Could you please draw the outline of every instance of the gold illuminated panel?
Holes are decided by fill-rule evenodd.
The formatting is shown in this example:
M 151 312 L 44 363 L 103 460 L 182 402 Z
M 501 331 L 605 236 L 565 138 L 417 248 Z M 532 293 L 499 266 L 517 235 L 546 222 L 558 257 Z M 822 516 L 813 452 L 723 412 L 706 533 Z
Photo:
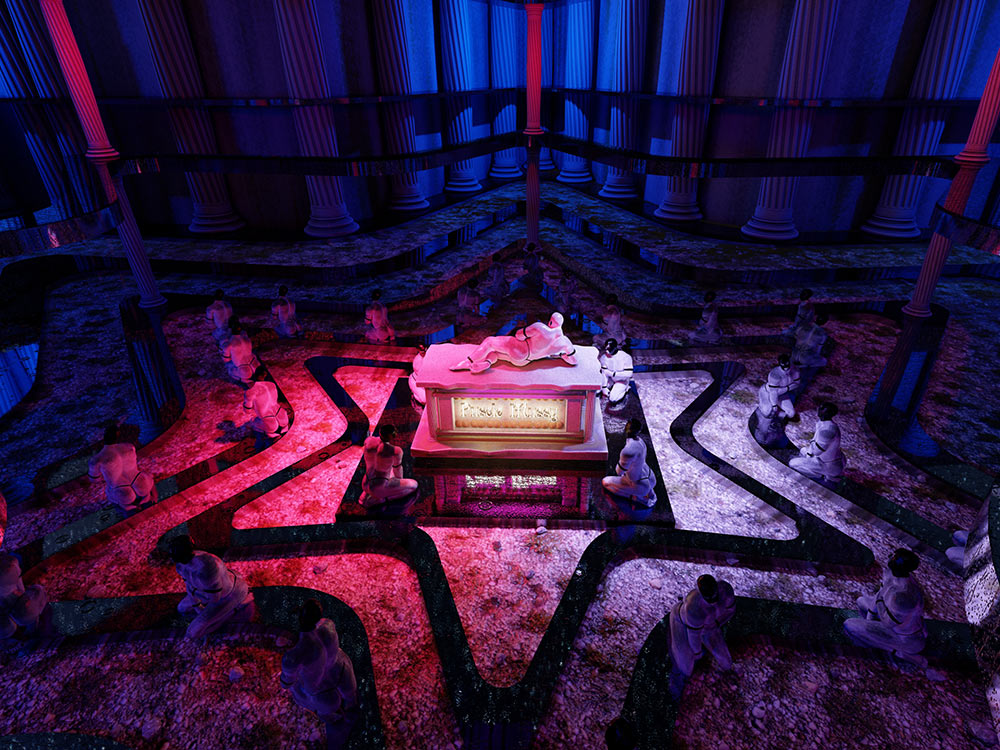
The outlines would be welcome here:
M 506 431 L 542 431 L 565 432 L 567 425 L 567 399 L 482 397 L 456 397 L 451 398 L 452 412 L 452 424 L 456 430 L 481 432 Z

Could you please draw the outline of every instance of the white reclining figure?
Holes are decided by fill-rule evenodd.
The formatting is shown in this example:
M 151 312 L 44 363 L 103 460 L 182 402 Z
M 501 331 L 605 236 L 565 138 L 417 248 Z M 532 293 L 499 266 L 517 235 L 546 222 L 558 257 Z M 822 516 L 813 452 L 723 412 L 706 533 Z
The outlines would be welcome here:
M 391 343 L 395 341 L 395 332 L 389 321 L 387 308 L 381 301 L 382 291 L 377 289 L 372 292 L 371 300 L 365 311 L 365 322 L 368 327 L 365 334 L 367 340 L 373 344 Z
M 449 368 L 453 371 L 470 370 L 474 373 L 483 372 L 498 361 L 504 361 L 517 366 L 523 366 L 538 360 L 558 358 L 571 365 L 576 365 L 575 346 L 562 332 L 563 315 L 555 311 L 550 318 L 548 324 L 537 322 L 519 329 L 511 336 L 492 336 L 487 338 L 465 359 Z
M 845 463 L 844 455 L 841 449 L 841 436 L 839 426 L 831 420 L 839 411 L 833 403 L 824 402 L 818 406 L 818 420 L 813 438 L 808 445 L 800 449 L 800 456 L 794 457 L 789 462 L 790 467 L 815 480 L 824 480 L 830 483 L 837 483 L 843 478 Z
M 418 489 L 418 484 L 416 480 L 403 477 L 402 466 L 403 450 L 391 443 L 397 433 L 393 425 L 383 425 L 379 430 L 379 435 L 367 438 L 363 445 L 363 458 L 365 466 L 365 473 L 362 483 L 363 492 L 358 502 L 367 508 L 409 496 Z
M 189 638 L 197 638 L 208 635 L 233 619 L 246 620 L 252 616 L 254 598 L 244 578 L 239 574 L 227 568 L 220 558 L 207 552 L 194 550 L 190 536 L 182 535 L 170 540 L 169 550 L 171 559 L 175 562 L 177 572 L 185 582 L 186 594 L 178 606 L 178 613 L 187 616 L 194 615 L 194 619 L 187 628 L 185 636 Z
M 629 353 L 618 347 L 618 341 L 611 337 L 605 344 L 604 350 L 599 357 L 602 374 L 605 380 L 602 392 L 609 400 L 609 404 L 616 404 L 622 401 L 628 394 L 633 373 L 633 359 Z
M 322 617 L 322 608 L 316 599 L 308 599 L 299 612 L 299 637 L 297 643 L 283 656 L 280 682 L 283 687 L 291 690 L 294 701 L 299 705 L 313 712 L 327 724 L 327 747 L 344 747 L 358 715 L 357 683 L 352 663 L 346 653 L 340 648 L 339 637 L 334 624 L 330 619 Z
M 859 616 L 847 619 L 844 623 L 845 632 L 858 644 L 889 651 L 895 656 L 921 667 L 927 667 L 927 660 L 921 653 L 925 647 L 927 633 L 923 623 L 924 597 L 921 587 L 910 575 L 919 565 L 919 559 L 912 551 L 902 548 L 895 551 L 888 563 L 879 589 L 875 595 L 865 595 L 858 598 Z
M 153 477 L 149 472 L 139 470 L 137 464 L 137 454 L 134 444 L 119 442 L 118 425 L 109 425 L 104 434 L 104 447 L 88 462 L 88 477 L 93 480 L 104 478 L 107 498 L 125 512 L 130 512 L 146 504 L 155 503 L 158 495 Z
M 721 626 L 731 618 L 735 611 L 735 598 L 732 586 L 727 581 L 717 581 L 712 575 L 701 575 L 697 581 L 697 586 L 672 608 L 669 615 L 670 651 L 673 663 L 680 672 L 689 677 L 693 673 L 695 662 L 703 656 L 706 648 L 724 671 L 732 668 L 731 654 L 721 632 Z
M 609 492 L 646 508 L 651 508 L 656 504 L 657 500 L 654 490 L 657 479 L 646 462 L 647 448 L 640 435 L 642 424 L 638 419 L 631 419 L 626 423 L 625 432 L 626 442 L 619 456 L 615 476 L 607 476 L 602 479 L 602 485 Z

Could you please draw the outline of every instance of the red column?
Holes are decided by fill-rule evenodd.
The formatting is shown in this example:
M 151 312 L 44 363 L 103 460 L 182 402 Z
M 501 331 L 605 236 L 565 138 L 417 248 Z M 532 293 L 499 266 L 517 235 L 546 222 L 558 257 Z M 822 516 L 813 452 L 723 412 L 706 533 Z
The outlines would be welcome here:
M 955 158 L 959 165 L 959 172 L 952 180 L 944 205 L 947 210 L 957 213 L 964 212 L 978 171 L 990 160 L 985 152 L 1000 115 L 1000 51 L 999 49 L 980 101 L 972 128 L 965 147 Z M 952 246 L 951 241 L 936 231 L 932 238 L 911 300 L 903 309 L 905 313 L 919 317 L 930 317 L 929 303 L 935 287 Z
M 542 61 L 542 49 L 541 28 L 544 3 L 525 4 L 527 34 L 526 53 L 527 81 L 527 110 L 525 134 L 538 135 L 544 132 L 540 125 L 540 104 Z
M 119 178 L 117 182 L 120 196 L 111 178 L 107 164 L 120 156 L 109 142 L 86 70 L 61 0 L 40 0 L 40 6 L 65 80 L 88 143 L 87 157 L 94 163 L 109 201 L 118 199 L 123 217 L 117 228 L 128 261 L 140 291 L 140 306 L 148 308 L 164 305 L 166 301 L 159 293 L 138 227 Z

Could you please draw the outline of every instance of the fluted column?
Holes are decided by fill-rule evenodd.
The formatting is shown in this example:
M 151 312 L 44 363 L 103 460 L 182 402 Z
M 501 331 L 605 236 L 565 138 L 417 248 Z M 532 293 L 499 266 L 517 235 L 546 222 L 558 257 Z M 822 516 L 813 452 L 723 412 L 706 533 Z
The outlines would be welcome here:
M 543 10 L 541 20 L 541 87 L 550 89 L 552 85 L 553 65 L 553 7 L 550 3 L 548 8 Z M 558 168 L 552 159 L 550 149 L 542 146 L 539 153 L 539 170 L 544 171 L 552 171 Z
M 819 97 L 825 69 L 833 39 L 839 0 L 798 0 L 785 48 L 777 95 L 779 99 L 810 99 Z M 763 180 L 754 214 L 742 228 L 743 234 L 767 240 L 788 240 L 799 236 L 793 218 L 793 201 L 798 178 L 790 177 L 768 177 Z M 800 157 L 805 155 L 809 142 L 813 113 L 809 108 L 778 109 L 772 123 L 767 152 L 768 158 Z
M 328 98 L 331 94 L 319 38 L 319 27 L 314 0 L 273 0 L 285 77 L 290 95 L 295 98 L 312 99 Z M 306 176 L 306 181 L 310 202 L 310 218 L 304 231 L 313 237 L 330 237 L 348 234 L 357 230 L 358 226 L 348 212 L 344 199 L 339 178 L 335 176 Z M 328 106 L 297 106 L 292 113 L 301 154 L 312 157 L 337 157 L 338 151 L 333 113 Z
M 909 91 L 910 99 L 936 100 L 953 98 L 959 84 L 984 5 L 986 0 L 941 0 L 936 6 Z M 896 238 L 919 237 L 920 231 L 916 223 L 915 212 L 924 178 L 910 175 L 893 175 L 886 180 L 877 206 L 871 218 L 861 227 L 863 231 L 880 236 Z M 940 108 L 919 106 L 904 113 L 893 151 L 893 155 L 921 155 L 935 153 L 945 126 L 945 114 Z
M 724 0 L 692 0 L 688 7 L 678 80 L 678 96 L 711 97 L 718 55 L 718 47 L 723 15 Z M 672 123 L 671 148 L 673 156 L 699 158 L 702 153 L 709 111 L 707 105 L 678 102 L 675 106 Z M 695 178 L 669 177 L 667 192 L 654 215 L 676 221 L 689 221 L 702 219 L 697 197 L 697 182 Z
M 526 3 L 524 7 L 526 15 L 526 127 L 524 133 L 530 135 L 540 135 L 544 132 L 541 127 L 540 120 L 540 104 L 542 53 L 541 32 L 542 16 L 544 8 L 544 3 Z
M 953 178 L 943 208 L 958 214 L 964 213 L 977 173 L 989 160 L 986 151 L 1000 115 L 1000 51 L 998 51 L 981 99 L 969 136 L 964 148 L 955 158 L 959 165 L 959 173 Z M 936 231 L 932 238 L 910 302 L 903 309 L 906 314 L 918 317 L 930 316 L 929 304 L 935 287 L 951 249 L 952 242 Z
M 138 0 L 146 30 L 157 78 L 164 98 L 195 99 L 204 97 L 204 87 L 187 24 L 179 0 Z M 193 214 L 188 230 L 198 233 L 229 232 L 245 225 L 233 209 L 224 174 L 199 172 L 184 174 L 192 198 Z M 178 151 L 183 154 L 216 154 L 218 149 L 212 122 L 205 111 L 184 107 L 169 109 L 170 120 Z
M 541 201 L 540 195 L 539 146 L 536 136 L 529 136 L 529 141 L 526 150 L 527 154 L 526 171 L 526 241 L 538 244 L 539 240 L 540 209 Z
M 118 233 L 140 292 L 140 306 L 147 308 L 161 307 L 166 302 L 158 290 L 138 227 L 120 179 L 113 183 L 107 164 L 119 156 L 108 140 L 85 67 L 61 0 L 40 0 L 40 6 L 63 77 L 87 140 L 87 157 L 94 165 L 109 201 L 118 201 L 122 212 L 122 219 L 117 228 Z
M 594 42 L 594 10 L 592 0 L 583 0 L 566 4 L 565 72 L 566 88 L 587 91 L 592 89 Z M 564 103 L 564 135 L 587 142 L 590 134 L 587 112 L 587 95 L 580 93 L 567 93 Z M 592 179 L 587 159 L 563 153 L 562 168 L 556 179 L 561 182 L 573 184 L 587 183 Z
M 442 76 L 443 90 L 451 92 L 468 91 L 472 86 L 471 36 L 468 13 L 468 0 L 441 0 L 440 5 Z M 450 145 L 459 145 L 472 139 L 472 108 L 470 99 L 466 94 L 449 98 L 446 108 L 448 115 L 447 136 Z M 474 192 L 481 189 L 481 185 L 475 177 L 471 160 L 453 162 L 444 189 L 456 192 Z
M 517 87 L 517 49 L 516 24 L 518 9 L 512 4 L 503 0 L 490 0 L 490 33 L 491 55 L 490 76 L 492 89 L 508 89 Z M 496 93 L 498 108 L 492 124 L 493 135 L 512 133 L 516 128 L 516 102 L 514 92 Z M 511 148 L 495 152 L 489 176 L 500 179 L 513 179 L 521 176 L 516 149 Z
M 66 191 L 70 215 L 92 212 L 98 209 L 105 200 L 97 174 L 84 156 L 88 143 L 81 129 L 81 123 L 72 107 L 64 102 L 69 95 L 39 4 L 34 0 L 7 0 L 7 5 L 37 97 L 49 100 L 44 111 L 55 140 L 71 190 Z
M 408 57 L 409 49 L 405 20 L 403 0 L 373 0 L 377 55 L 377 68 L 381 91 L 386 95 L 407 96 L 411 93 L 411 82 Z M 388 149 L 395 154 L 406 154 L 416 151 L 414 117 L 409 102 L 403 101 L 383 104 L 382 117 Z M 429 205 L 420 190 L 416 173 L 409 172 L 392 175 L 389 208 L 402 211 L 419 210 Z
M 57 144 L 46 117 L 30 103 L 14 103 L 14 110 L 40 177 L 52 204 L 62 219 L 71 217 L 73 213 L 72 199 L 67 191 L 67 181 Z M 15 33 L 5 8 L 0 7 L 0 75 L 8 92 L 13 96 L 26 100 L 37 99 L 37 95 L 33 89 L 29 75 L 25 69 L 17 46 Z
M 611 111 L 610 146 L 616 149 L 634 149 L 636 125 L 636 104 L 630 95 L 638 91 L 642 81 L 642 66 L 645 48 L 646 0 L 620 0 L 618 27 L 616 36 L 612 91 L 620 95 L 613 98 Z M 598 194 L 612 199 L 625 200 L 639 198 L 630 172 L 609 166 L 605 184 Z

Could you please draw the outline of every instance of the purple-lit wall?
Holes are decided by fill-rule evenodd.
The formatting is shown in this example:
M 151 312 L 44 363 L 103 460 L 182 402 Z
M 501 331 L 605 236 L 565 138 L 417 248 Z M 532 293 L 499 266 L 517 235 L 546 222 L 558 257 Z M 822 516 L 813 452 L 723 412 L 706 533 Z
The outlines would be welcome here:
M 142 18 L 136 0 L 83 1 L 65 3 L 113 142 L 124 155 L 175 150 L 167 118 L 154 108 L 107 101 L 110 97 L 157 98 L 160 93 Z M 842 2 L 822 87 L 824 98 L 905 98 L 935 4 L 929 0 Z M 272 0 L 246 0 L 238 4 L 182 1 L 208 97 L 287 97 Z M 774 97 L 795 2 L 726 1 L 713 94 L 718 97 Z M 372 11 L 367 0 L 317 4 L 328 79 L 335 95 L 366 96 L 379 94 Z M 882 177 L 818 177 L 801 179 L 795 199 L 795 220 L 802 232 L 854 230 L 870 217 L 882 190 Z M 835 107 L 815 113 L 808 156 L 862 156 L 892 153 L 902 109 Z M 302 176 L 237 174 L 227 177 L 234 207 L 252 227 L 299 231 L 309 217 L 309 204 Z M 214 108 L 212 116 L 220 151 L 227 154 L 297 155 L 298 146 L 289 109 L 277 107 Z M 571 39 L 566 33 L 568 2 L 597 6 L 596 91 L 611 89 L 618 4 L 629 0 L 562 0 L 545 7 L 543 85 L 562 86 Z M 688 5 L 685 1 L 649 0 L 642 82 L 646 93 L 675 94 Z M 720 106 L 712 107 L 706 129 L 705 154 L 717 157 L 760 156 L 766 151 L 772 115 L 769 108 Z M 409 0 L 405 5 L 412 91 L 419 94 L 439 90 L 442 35 L 435 0 Z M 183 175 L 171 172 L 131 181 L 134 207 L 141 223 L 185 226 L 191 219 L 191 202 Z M 754 212 L 760 179 L 703 179 L 698 190 L 701 209 L 709 222 L 739 226 Z M 986 2 L 957 91 L 960 98 L 977 98 L 982 88 L 1000 36 L 1000 4 Z M 340 155 L 382 154 L 386 138 L 375 106 L 355 106 L 335 116 Z M 489 4 L 505 0 L 467 0 L 473 43 L 469 51 L 473 89 L 489 86 Z M 388 197 L 387 178 L 341 178 L 348 211 L 358 220 L 379 215 Z M 656 103 L 643 107 L 636 147 L 653 154 L 670 154 L 672 106 Z M 440 103 L 428 98 L 413 102 L 417 150 L 441 147 L 444 123 Z M 938 154 L 957 153 L 971 122 L 971 111 L 950 111 Z M 942 180 L 926 180 L 917 210 L 918 223 L 924 225 L 947 184 Z M 968 208 L 975 217 L 983 211 L 998 168 L 993 163 L 984 170 Z M 666 191 L 666 177 L 638 177 L 644 200 L 657 205 Z M 489 136 L 491 112 L 478 99 L 473 111 L 472 139 Z M 444 168 L 419 173 L 419 187 L 426 197 L 443 191 Z M 609 112 L 601 111 L 591 119 L 592 139 L 601 145 L 609 142 Z M 561 104 L 542 111 L 554 131 L 562 128 Z M 474 159 L 475 177 L 485 179 L 491 163 L 488 155 Z M 524 17 L 518 13 L 518 58 L 523 55 Z M 602 181 L 606 168 L 594 163 L 595 179 Z

